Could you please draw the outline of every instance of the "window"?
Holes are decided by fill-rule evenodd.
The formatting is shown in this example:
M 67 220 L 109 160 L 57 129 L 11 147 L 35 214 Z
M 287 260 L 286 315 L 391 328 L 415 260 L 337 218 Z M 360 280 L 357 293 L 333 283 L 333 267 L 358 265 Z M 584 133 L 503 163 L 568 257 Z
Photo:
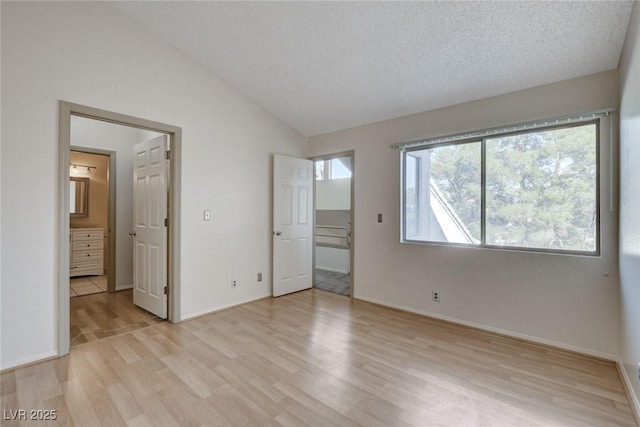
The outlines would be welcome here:
M 481 233 L 481 142 L 469 142 L 452 145 L 447 145 L 407 152 L 405 158 L 405 239 L 409 240 L 474 244 L 480 243 Z
M 319 160 L 315 161 L 315 180 L 332 180 L 346 178 L 351 178 L 351 157 L 343 157 L 341 158 L 337 158 L 326 160 Z
M 599 121 L 590 122 L 508 133 L 494 134 L 480 138 L 424 145 L 403 150 L 403 242 L 434 242 L 473 246 L 587 254 L 599 254 L 598 134 Z

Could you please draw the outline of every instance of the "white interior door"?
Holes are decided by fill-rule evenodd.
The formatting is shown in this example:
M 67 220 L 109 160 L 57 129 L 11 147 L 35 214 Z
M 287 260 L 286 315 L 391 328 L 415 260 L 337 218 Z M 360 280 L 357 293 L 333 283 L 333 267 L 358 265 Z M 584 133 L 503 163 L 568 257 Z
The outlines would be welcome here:
M 167 228 L 164 223 L 168 213 L 168 162 L 165 158 L 168 142 L 168 136 L 163 135 L 138 144 L 134 148 L 134 229 L 132 233 L 134 240 L 134 267 L 133 300 L 134 304 L 162 318 L 167 318 L 167 297 L 165 290 L 167 283 Z
M 313 162 L 308 160 L 275 155 L 273 173 L 273 225 L 273 296 L 278 296 L 310 288 L 312 284 L 313 207 Z

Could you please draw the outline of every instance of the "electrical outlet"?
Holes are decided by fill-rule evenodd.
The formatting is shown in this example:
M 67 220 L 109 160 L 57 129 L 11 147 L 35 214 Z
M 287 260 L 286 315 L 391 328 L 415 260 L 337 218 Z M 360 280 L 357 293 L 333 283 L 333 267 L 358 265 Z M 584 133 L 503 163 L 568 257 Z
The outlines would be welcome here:
M 260 272 L 258 273 L 257 274 L 257 282 L 261 282 L 262 280 L 262 273 Z
M 237 282 L 236 280 L 232 280 L 232 288 L 238 287 L 237 286 Z
M 204 221 L 210 221 L 211 219 L 211 211 L 209 210 L 204 210 L 204 212 L 203 217 Z
M 440 302 L 440 292 L 438 290 L 434 290 L 432 293 L 432 297 L 433 301 L 438 302 Z

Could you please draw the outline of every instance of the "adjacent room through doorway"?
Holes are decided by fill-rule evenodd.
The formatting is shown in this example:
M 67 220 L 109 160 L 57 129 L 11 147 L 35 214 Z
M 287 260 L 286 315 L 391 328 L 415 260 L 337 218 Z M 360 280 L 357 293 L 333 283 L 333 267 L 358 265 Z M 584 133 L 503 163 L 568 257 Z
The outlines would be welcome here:
M 352 157 L 348 155 L 314 160 L 315 171 L 315 288 L 347 296 L 351 295 L 352 280 L 351 276 L 352 222 Z
M 69 171 L 70 179 L 70 243 L 71 247 L 70 262 L 70 298 L 99 293 L 107 291 L 109 266 L 109 250 L 108 231 L 109 215 L 109 155 L 76 150 L 71 150 Z
M 133 289 L 137 270 L 139 279 L 148 277 L 145 265 L 135 267 L 136 254 L 141 254 L 133 248 L 140 246 L 140 240 L 135 237 L 140 224 L 150 229 L 144 215 L 161 218 L 155 228 L 166 238 L 167 230 L 164 223 L 167 206 L 154 213 L 146 211 L 153 208 L 136 209 L 137 193 L 148 193 L 146 182 L 152 182 L 156 192 L 162 193 L 165 198 L 169 190 L 168 179 L 169 161 L 163 152 L 169 148 L 158 149 L 158 154 L 139 153 L 141 145 L 159 138 L 166 139 L 166 134 L 79 116 L 71 116 L 70 130 L 69 175 L 69 215 L 70 231 L 69 235 L 70 255 L 69 263 L 70 329 L 70 342 L 71 346 L 131 331 L 162 321 L 166 316 L 166 302 L 157 315 L 138 305 L 145 305 L 135 301 Z M 145 166 L 139 160 L 152 161 L 163 170 L 164 184 L 141 177 L 134 187 L 135 177 L 140 175 Z M 166 279 L 166 266 L 159 265 L 157 277 Z M 140 261 L 147 264 L 149 256 Z M 157 294 L 165 294 L 161 289 Z

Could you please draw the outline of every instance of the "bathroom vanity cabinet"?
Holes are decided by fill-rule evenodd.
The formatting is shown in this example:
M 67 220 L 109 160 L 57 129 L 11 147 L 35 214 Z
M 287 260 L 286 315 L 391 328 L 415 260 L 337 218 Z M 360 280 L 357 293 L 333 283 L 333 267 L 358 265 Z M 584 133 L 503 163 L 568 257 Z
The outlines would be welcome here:
M 102 275 L 104 267 L 104 230 L 101 228 L 78 228 L 70 230 L 70 277 L 90 275 Z

